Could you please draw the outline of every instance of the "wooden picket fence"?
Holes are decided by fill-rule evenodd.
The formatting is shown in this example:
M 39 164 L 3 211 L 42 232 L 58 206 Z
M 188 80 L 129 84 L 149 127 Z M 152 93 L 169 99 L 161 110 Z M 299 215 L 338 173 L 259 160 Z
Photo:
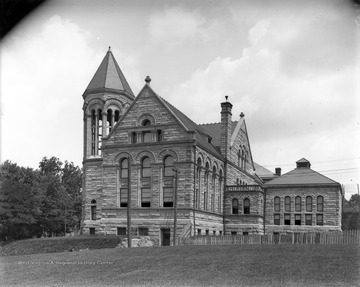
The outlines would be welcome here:
M 238 244 L 355 244 L 360 245 L 360 230 L 347 230 L 340 233 L 296 233 L 275 235 L 271 234 L 263 235 L 258 234 L 227 236 L 194 236 L 185 238 L 183 237 L 178 239 L 178 245 L 215 245 Z

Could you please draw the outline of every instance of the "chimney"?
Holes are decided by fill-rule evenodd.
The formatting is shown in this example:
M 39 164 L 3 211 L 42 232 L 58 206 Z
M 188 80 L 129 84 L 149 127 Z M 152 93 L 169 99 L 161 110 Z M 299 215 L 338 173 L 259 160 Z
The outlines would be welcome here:
M 226 102 L 221 103 L 221 154 L 227 159 L 229 155 L 230 151 L 230 144 L 232 125 L 232 105 L 228 100 L 228 96 L 225 96 Z
M 275 167 L 275 173 L 277 176 L 281 176 L 281 168 L 277 167 L 276 169 Z

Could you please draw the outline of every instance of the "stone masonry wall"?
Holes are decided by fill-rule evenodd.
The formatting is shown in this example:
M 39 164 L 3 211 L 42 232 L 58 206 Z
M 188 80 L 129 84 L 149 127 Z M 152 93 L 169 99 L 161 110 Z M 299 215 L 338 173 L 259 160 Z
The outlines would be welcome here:
M 281 232 L 279 233 L 290 232 L 316 232 L 341 231 L 341 197 L 340 186 L 336 187 L 330 186 L 317 186 L 309 187 L 304 186 L 302 187 L 276 188 L 268 188 L 266 191 L 266 213 L 265 217 L 266 233 Z M 290 196 L 291 200 L 291 212 L 284 212 L 284 204 L 285 196 Z M 324 199 L 323 212 L 317 212 L 317 197 L 321 195 Z M 295 212 L 295 196 L 301 196 L 301 212 Z M 312 212 L 306 212 L 306 196 L 312 196 Z M 274 199 L 276 196 L 280 196 L 280 212 L 274 212 Z M 316 225 L 316 214 L 323 214 L 323 226 Z M 312 225 L 305 225 L 305 218 L 306 214 L 312 214 Z M 291 220 L 290 225 L 284 225 L 284 214 L 291 214 Z M 280 214 L 280 225 L 274 225 L 274 213 Z M 301 225 L 295 225 L 295 214 L 301 214 Z

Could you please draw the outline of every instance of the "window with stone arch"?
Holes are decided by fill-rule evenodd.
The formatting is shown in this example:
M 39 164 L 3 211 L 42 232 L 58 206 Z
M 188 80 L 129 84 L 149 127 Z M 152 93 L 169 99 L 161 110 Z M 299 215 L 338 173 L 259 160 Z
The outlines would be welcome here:
M 291 198 L 288 196 L 286 196 L 285 199 L 285 212 L 290 212 L 291 210 Z
M 295 198 L 295 211 L 297 212 L 301 212 L 301 198 L 302 197 L 298 196 L 296 197 Z
M 239 212 L 239 202 L 237 198 L 234 198 L 232 201 L 232 214 L 238 214 Z
M 103 133 L 102 128 L 103 123 L 102 118 L 102 109 L 100 108 L 96 108 L 91 110 L 91 155 L 95 156 L 96 155 L 101 155 L 102 133 Z
M 243 208 L 244 214 L 250 214 L 250 200 L 247 198 L 245 198 L 243 202 Z
M 172 156 L 170 155 L 169 155 L 165 157 L 163 162 L 164 164 L 163 168 L 164 176 L 165 177 L 170 177 L 174 176 L 174 161 Z
M 105 121 L 106 127 L 106 135 L 108 135 L 112 130 L 116 124 L 119 120 L 120 116 L 120 110 L 117 108 L 114 107 L 107 109 L 106 116 L 106 123 Z
M 205 186 L 204 197 L 204 210 L 207 210 L 208 206 L 208 202 L 209 186 L 209 175 L 210 171 L 209 168 L 210 167 L 208 161 L 205 166 L 204 181 Z
M 212 173 L 212 186 L 211 203 L 211 211 L 215 212 L 215 201 L 216 185 L 216 168 L 214 165 Z
M 91 220 L 96 220 L 97 218 L 96 219 L 97 209 L 97 203 L 95 199 L 94 199 L 92 200 L 91 201 Z
M 311 196 L 307 196 L 306 199 L 306 211 L 308 212 L 312 212 L 312 198 Z
M 318 196 L 317 199 L 317 211 L 319 212 L 323 212 L 324 208 L 323 207 L 324 203 L 324 199 L 323 196 Z
M 143 178 L 147 178 L 151 177 L 151 162 L 149 157 L 144 157 L 141 162 L 141 177 Z
M 221 169 L 220 168 L 219 175 L 219 187 L 218 204 L 218 212 L 221 213 L 222 211 L 222 189 L 223 173 Z
M 123 179 L 128 178 L 129 166 L 129 162 L 127 158 L 123 158 L 120 163 L 120 178 Z
M 129 162 L 128 158 L 124 158 L 120 160 L 120 197 L 119 201 L 120 203 L 120 207 L 127 207 L 128 203 L 128 195 L 129 175 Z
M 196 208 L 200 208 L 201 204 L 200 205 L 201 197 L 200 199 L 201 189 L 201 171 L 202 161 L 200 157 L 199 157 L 197 161 L 196 175 L 197 177 L 198 182 L 196 190 L 196 194 L 195 205 Z
M 276 196 L 274 199 L 274 211 L 276 212 L 280 212 L 280 197 Z

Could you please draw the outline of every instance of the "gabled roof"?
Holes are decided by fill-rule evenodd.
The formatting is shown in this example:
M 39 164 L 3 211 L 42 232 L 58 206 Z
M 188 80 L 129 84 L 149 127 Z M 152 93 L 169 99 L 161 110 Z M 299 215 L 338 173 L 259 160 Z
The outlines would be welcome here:
M 203 129 L 184 114 L 164 99 L 155 93 L 148 83 L 141 90 L 138 95 L 129 107 L 122 116 L 117 124 L 118 126 L 124 117 L 125 118 L 132 108 L 137 102 L 141 94 L 145 93 L 145 90 L 149 90 L 169 112 L 174 116 L 176 120 L 186 131 L 195 133 L 195 139 L 201 147 L 212 153 L 217 156 L 221 159 L 224 159 L 220 152 L 220 150 L 216 148 L 213 144 L 209 142 L 209 136 Z M 115 130 L 115 127 L 109 135 Z
M 202 128 L 202 126 L 197 124 L 180 111 L 178 109 L 162 98 L 159 97 L 164 103 L 168 108 L 183 125 L 188 131 L 196 133 L 195 134 L 195 138 L 199 145 L 211 152 L 215 155 L 222 159 L 223 157 L 220 152 L 220 150 L 214 143 L 212 137 L 206 130 Z M 209 142 L 209 138 L 211 138 L 211 142 Z
M 83 97 L 87 94 L 93 92 L 103 92 L 107 91 L 114 92 L 121 92 L 126 94 L 133 98 L 135 97 L 130 87 L 112 53 L 109 46 L 109 49 L 97 70 L 84 93 Z
M 298 163 L 305 163 L 308 165 L 305 167 L 298 167 L 291 171 L 285 174 L 266 183 L 265 182 L 265 186 L 282 185 L 282 186 L 289 185 L 340 185 L 340 184 L 321 174 L 311 169 L 310 168 L 310 162 L 305 159 L 302 159 L 296 162 Z

